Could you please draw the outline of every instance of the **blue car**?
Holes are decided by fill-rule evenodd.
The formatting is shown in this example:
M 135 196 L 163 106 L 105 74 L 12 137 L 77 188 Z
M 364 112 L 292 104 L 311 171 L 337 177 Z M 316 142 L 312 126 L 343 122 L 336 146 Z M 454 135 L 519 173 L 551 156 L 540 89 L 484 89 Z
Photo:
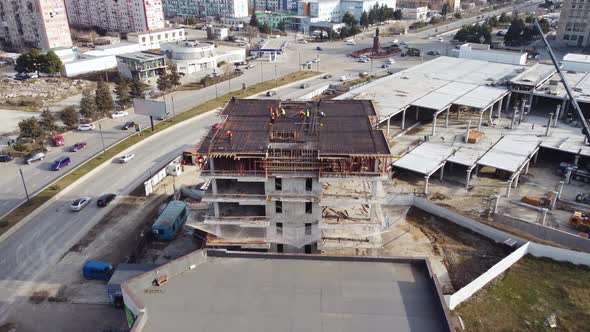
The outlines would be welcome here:
M 87 279 L 101 280 L 108 281 L 111 277 L 114 271 L 113 266 L 110 264 L 105 262 L 89 260 L 84 264 L 83 269 L 83 276 Z
M 66 156 L 62 156 L 54 161 L 51 168 L 53 171 L 57 171 L 64 167 L 68 166 L 71 162 L 71 160 L 70 158 Z

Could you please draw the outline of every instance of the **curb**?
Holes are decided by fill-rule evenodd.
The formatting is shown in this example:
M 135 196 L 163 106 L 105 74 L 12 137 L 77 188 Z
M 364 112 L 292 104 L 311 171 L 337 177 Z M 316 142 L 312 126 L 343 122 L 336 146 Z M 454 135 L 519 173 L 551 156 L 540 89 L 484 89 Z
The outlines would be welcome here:
M 66 187 L 40 206 L 34 210 L 25 217 L 11 227 L 4 233 L 0 237 L 0 243 L 5 240 L 49 206 L 86 180 L 87 179 L 111 164 L 105 161 Z M 169 127 L 135 144 L 120 152 L 120 154 L 124 154 L 146 143 L 148 143 L 153 139 L 158 138 L 160 135 L 168 133 L 169 130 L 173 130 L 178 128 L 178 126 L 187 125 L 217 110 L 216 108 L 196 116 L 190 119 Z M 87 162 L 93 159 L 101 153 L 87 160 Z M 48 185 L 47 187 L 62 178 L 61 176 L 60 178 Z M 110 148 L 117 146 L 114 143 Z M 123 139 L 116 144 L 124 141 Z M 79 167 L 85 164 L 84 162 Z M 64 174 L 65 177 L 68 174 Z M 39 191 L 39 192 L 45 189 L 45 188 Z

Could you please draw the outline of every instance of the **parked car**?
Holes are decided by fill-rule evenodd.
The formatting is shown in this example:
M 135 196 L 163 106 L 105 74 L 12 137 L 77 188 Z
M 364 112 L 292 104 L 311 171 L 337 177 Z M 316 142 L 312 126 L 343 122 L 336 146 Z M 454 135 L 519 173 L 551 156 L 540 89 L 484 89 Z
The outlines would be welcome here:
M 128 115 L 130 114 L 126 111 L 117 111 L 111 114 L 111 118 L 118 118 L 123 117 Z
M 440 55 L 440 52 L 438 51 L 430 51 L 426 53 L 429 55 L 433 55 L 431 56 Z
M 33 152 L 24 157 L 24 161 L 26 164 L 30 164 L 33 162 L 37 161 L 42 160 L 45 158 L 45 154 L 41 152 Z
M 217 123 L 213 125 L 212 128 L 212 129 L 216 130 L 221 128 L 222 127 L 222 123 Z
M 396 44 L 400 42 L 399 41 L 398 39 L 394 39 L 392 42 L 392 44 Z
M 438 41 L 442 43 L 443 41 L 444 43 L 444 39 L 442 38 L 438 38 Z
M 235 71 L 235 73 L 239 74 L 243 74 L 244 72 L 241 68 L 237 68 L 233 71 Z
M 215 72 L 213 72 L 209 74 L 208 75 L 209 78 L 213 78 L 221 76 L 220 74 L 214 71 Z
M 32 78 L 38 78 L 38 75 L 35 73 L 17 73 L 14 78 L 14 79 L 19 80 L 24 80 Z
M 123 129 L 121 130 L 127 130 L 134 127 L 135 126 L 135 122 L 133 121 L 129 121 L 125 122 L 121 128 Z
M 390 58 L 385 61 L 389 64 L 395 64 L 395 60 L 392 58 Z
M 122 163 L 127 163 L 135 157 L 135 154 L 127 154 L 120 157 L 119 156 L 119 161 Z
M 403 46 L 407 46 L 408 44 L 406 42 L 402 41 L 398 43 Z
M 498 31 L 496 34 L 496 36 L 505 36 L 505 32 L 503 31 Z
M 255 64 L 249 64 L 244 68 L 249 69 L 256 67 L 255 66 Z
M 300 86 L 301 89 L 305 89 L 309 87 L 311 85 L 308 83 L 302 83 Z
M 313 63 L 315 63 L 320 62 L 320 58 L 318 57 L 315 58 L 310 61 Z
M 79 142 L 75 144 L 74 144 L 71 149 L 72 152 L 76 152 L 82 149 L 86 148 L 87 144 L 86 142 Z
M 317 49 L 315 50 L 319 51 L 323 51 L 322 47 L 319 46 L 315 48 Z
M 399 48 L 399 45 L 397 44 L 392 44 L 391 47 L 398 48 Z
M 325 79 L 329 79 L 333 77 L 331 74 L 326 74 L 322 77 Z
M 113 193 L 108 193 L 110 194 L 104 194 L 98 198 L 97 202 L 97 206 L 101 207 L 105 207 L 106 206 L 112 201 L 116 198 L 117 195 Z
M 277 94 L 277 92 L 273 90 L 269 91 L 267 91 L 266 94 L 266 96 L 271 97 L 269 96 L 273 96 Z
M 114 273 L 114 269 L 112 265 L 105 262 L 89 260 L 84 264 L 83 269 L 83 274 L 84 278 L 89 279 L 108 281 Z
M 13 160 L 14 159 L 11 155 L 5 154 L 0 154 L 0 162 L 8 162 Z
M 346 40 L 346 45 L 356 45 L 355 41 L 353 40 L 348 40 L 347 42 Z
M 65 141 L 62 135 L 55 135 L 53 138 L 53 142 L 54 146 L 63 146 L 65 143 Z
M 91 197 L 84 197 L 74 200 L 70 206 L 70 210 L 76 212 L 77 212 L 83 209 L 92 199 Z
M 343 82 L 347 81 L 349 78 L 349 77 L 345 75 L 340 77 L 340 81 Z
M 81 131 L 88 131 L 96 129 L 94 124 L 82 124 L 78 126 L 78 130 Z
M 370 61 L 369 60 L 368 58 L 360 58 L 359 57 L 358 62 L 362 63 L 366 63 Z
M 382 65 L 381 68 L 389 68 L 390 66 L 390 64 L 386 63 Z
M 51 167 L 51 170 L 56 171 L 60 170 L 62 168 L 67 166 L 71 163 L 71 159 L 70 158 L 66 156 L 63 156 L 55 160 Z
M 369 76 L 368 72 L 360 72 L 359 75 L 359 77 L 364 78 Z
M 303 44 L 307 44 L 307 41 L 303 39 L 304 40 L 299 40 L 298 43 Z

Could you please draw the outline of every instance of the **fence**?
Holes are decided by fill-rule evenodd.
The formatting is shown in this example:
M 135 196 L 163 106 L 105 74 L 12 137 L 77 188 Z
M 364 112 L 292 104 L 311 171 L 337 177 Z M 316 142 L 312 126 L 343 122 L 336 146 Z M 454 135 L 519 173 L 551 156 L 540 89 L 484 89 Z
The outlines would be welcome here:
M 181 156 L 178 156 L 171 161 L 166 163 L 164 166 L 157 170 L 154 175 L 150 170 L 150 176 L 144 183 L 144 190 L 146 198 L 153 192 L 153 188 L 165 178 L 168 174 L 168 166 L 175 164 L 179 164 L 181 160 Z

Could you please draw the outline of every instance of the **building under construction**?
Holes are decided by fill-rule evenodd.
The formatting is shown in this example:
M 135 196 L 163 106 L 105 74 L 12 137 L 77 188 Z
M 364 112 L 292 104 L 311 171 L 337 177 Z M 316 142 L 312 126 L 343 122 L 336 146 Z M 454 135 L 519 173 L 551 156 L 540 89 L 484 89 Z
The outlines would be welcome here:
M 189 221 L 188 226 L 206 232 L 208 247 L 233 248 L 290 252 L 311 252 L 334 246 L 345 246 L 353 242 L 355 247 L 368 248 L 380 243 L 379 233 L 384 223 L 380 210 L 382 198 L 381 181 L 386 178 L 390 151 L 383 132 L 374 128 L 378 121 L 372 102 L 367 100 L 347 100 L 312 102 L 283 102 L 276 100 L 237 99 L 233 98 L 220 113 L 224 120 L 208 133 L 201 143 L 198 152 L 201 156 L 202 177 L 210 179 L 211 183 L 203 200 L 210 203 L 209 213 L 203 222 Z

